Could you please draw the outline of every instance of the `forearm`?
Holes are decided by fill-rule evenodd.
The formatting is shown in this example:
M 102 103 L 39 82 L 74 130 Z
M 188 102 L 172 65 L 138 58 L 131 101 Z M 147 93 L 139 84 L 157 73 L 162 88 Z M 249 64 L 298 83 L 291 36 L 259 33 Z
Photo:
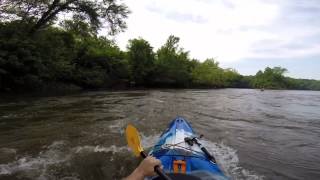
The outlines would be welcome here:
M 128 177 L 124 178 L 124 180 L 143 180 L 144 178 L 144 176 L 142 172 L 141 172 L 138 168 L 134 170 Z

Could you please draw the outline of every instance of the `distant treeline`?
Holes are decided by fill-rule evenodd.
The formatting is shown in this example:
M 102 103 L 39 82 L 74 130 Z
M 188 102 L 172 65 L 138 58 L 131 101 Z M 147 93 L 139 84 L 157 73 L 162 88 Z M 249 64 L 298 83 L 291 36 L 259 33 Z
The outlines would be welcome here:
M 240 88 L 290 89 L 311 90 L 320 90 L 320 81 L 312 80 L 295 79 L 284 76 L 286 69 L 279 67 L 267 68 L 263 71 L 259 71 L 255 76 L 242 76 L 233 69 L 224 69 L 219 66 L 218 62 L 213 59 L 207 59 L 202 62 L 196 59 L 190 58 L 189 53 L 179 46 L 179 38 L 174 36 L 169 37 L 164 45 L 155 51 L 148 41 L 141 38 L 129 40 L 126 52 L 122 51 L 114 42 L 104 37 L 98 36 L 99 22 L 88 22 L 80 16 L 76 16 L 72 19 L 63 21 L 57 27 L 54 18 L 44 23 L 42 19 L 50 11 L 51 6 L 41 6 L 41 8 L 47 7 L 47 11 L 40 12 L 36 17 L 31 10 L 24 14 L 22 10 L 5 12 L 14 16 L 8 20 L 8 16 L 0 16 L 0 91 L 32 91 L 46 89 L 50 91 L 54 88 L 64 86 L 72 86 L 84 89 L 113 88 L 144 87 L 202 88 L 225 88 L 229 87 Z M 125 25 L 118 22 L 110 32 L 116 32 L 118 28 L 123 29 Z M 19 2 L 14 0 L 10 1 L 3 1 L 1 8 L 9 8 L 4 3 Z M 123 16 L 119 17 L 113 14 L 119 20 L 127 16 L 124 12 L 129 13 L 126 9 L 122 9 Z M 66 7 L 62 2 L 54 0 L 62 7 Z M 64 2 L 87 2 L 85 1 L 69 1 Z M 45 1 L 39 1 L 39 3 L 50 3 Z M 87 10 L 83 12 L 93 13 Z M 78 7 L 84 8 L 82 4 Z M 28 4 L 28 0 L 23 2 Z M 118 6 L 125 8 L 124 5 Z

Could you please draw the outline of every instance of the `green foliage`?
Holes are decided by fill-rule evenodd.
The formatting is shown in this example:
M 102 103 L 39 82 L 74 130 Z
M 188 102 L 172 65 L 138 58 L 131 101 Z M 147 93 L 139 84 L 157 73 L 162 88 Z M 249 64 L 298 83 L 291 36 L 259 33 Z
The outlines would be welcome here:
M 85 88 L 91 88 L 110 87 L 116 84 L 121 84 L 126 83 L 128 76 L 128 64 L 124 53 L 112 42 L 103 37 L 97 37 L 89 33 L 85 34 L 81 32 L 77 32 L 72 29 L 66 30 L 50 27 L 35 36 L 30 37 L 27 32 L 20 31 L 31 26 L 16 21 L 9 23 L 0 23 L 0 90 L 29 90 L 40 89 L 48 83 L 60 82 L 70 84 L 76 84 Z
M 35 34 L 31 36 L 29 32 L 34 28 L 43 11 L 38 14 L 28 20 L 17 20 L 0 22 L 0 91 L 32 91 L 44 89 L 50 89 L 50 84 L 61 85 L 76 85 L 83 88 L 93 89 L 101 88 L 125 87 L 133 84 L 146 87 L 191 87 L 222 88 L 227 87 L 250 88 L 283 89 L 320 90 L 320 81 L 288 78 L 283 75 L 288 71 L 282 67 L 267 68 L 263 71 L 259 71 L 255 76 L 241 76 L 235 69 L 224 69 L 219 66 L 218 62 L 213 59 L 208 59 L 203 62 L 189 58 L 189 53 L 179 46 L 180 38 L 171 35 L 164 45 L 154 52 L 149 42 L 141 38 L 130 40 L 128 45 L 127 52 L 122 51 L 114 42 L 97 35 L 97 29 L 79 17 L 62 22 L 60 27 L 48 26 Z M 23 15 L 23 11 L 18 9 L 11 10 L 19 17 Z M 52 1 L 40 1 L 44 3 L 52 3 Z M 23 4 L 30 1 L 22 1 Z M 49 8 L 45 5 L 44 9 Z
M 152 80 L 153 76 L 154 68 L 155 55 L 154 54 L 153 49 L 150 45 L 146 40 L 139 38 L 141 39 L 134 39 L 129 41 L 128 50 L 128 58 L 130 70 L 131 78 L 136 84 L 137 85 L 150 84 Z
M 236 85 L 232 87 L 245 88 L 253 88 L 252 84 L 251 86 L 253 80 L 255 76 L 244 76 L 240 75 L 239 80 L 235 81 L 235 83 Z
M 195 67 L 192 72 L 193 83 L 197 85 L 203 86 L 214 87 L 223 87 L 224 85 L 224 73 L 223 69 L 220 68 L 218 62 L 217 62 L 213 59 L 207 59 L 207 60 Z
M 128 77 L 128 64 L 125 58 L 125 53 L 121 52 L 119 48 L 110 41 L 102 37 L 98 38 L 92 37 L 79 42 L 78 47 L 79 49 L 76 57 L 73 61 L 75 66 L 74 79 L 75 83 L 83 87 L 88 88 L 92 88 L 111 87 L 111 86 L 126 80 Z
M 232 69 L 228 68 L 230 69 L 225 69 L 223 73 L 224 81 L 224 87 L 241 87 L 241 88 L 245 87 L 244 81 L 242 76 L 234 69 Z
M 157 51 L 156 68 L 156 72 L 157 76 L 154 82 L 163 86 L 167 86 L 186 87 L 190 85 L 191 79 L 191 67 L 193 62 L 190 61 L 188 57 L 189 53 L 185 51 L 181 48 L 179 48 L 179 43 L 180 39 L 177 37 L 171 35 L 168 39 L 166 43 Z
M 114 34 L 126 28 L 125 20 L 130 12 L 129 11 L 126 5 L 120 3 L 116 0 L 105 0 L 101 1 L 83 0 L 31 0 L 2 0 L 0 3 L 0 12 L 1 10 L 0 20 L 8 21 L 16 20 L 20 20 L 30 22 L 35 22 L 31 29 L 30 28 L 32 34 L 41 29 L 47 26 L 52 24 L 58 20 L 58 15 L 63 13 L 73 17 L 73 19 L 79 19 L 84 22 L 89 23 L 92 28 L 96 31 L 104 24 L 108 24 L 109 29 L 111 34 Z
M 287 72 L 287 69 L 279 67 L 275 67 L 271 69 L 272 68 L 266 67 L 268 68 L 265 68 L 264 72 L 260 71 L 258 72 L 252 82 L 252 86 L 255 88 L 259 88 L 278 89 L 285 89 L 287 86 L 287 82 L 283 74 Z
M 129 12 L 127 6 L 115 0 L 92 1 L 88 0 L 36 0 L 32 1 L 26 0 L 4 0 L 0 2 L 0 73 L 0 90 L 29 90 L 40 89 L 51 83 L 60 84 L 58 83 L 75 84 L 85 88 L 91 88 L 110 87 L 115 84 L 125 83 L 128 78 L 128 64 L 124 53 L 112 42 L 103 37 L 97 37 L 97 31 L 101 28 L 103 23 L 109 30 L 111 35 L 123 30 L 126 26 L 125 21 Z M 59 14 L 67 14 L 67 17 L 72 17 L 60 24 L 64 29 L 54 27 L 53 24 L 59 21 Z
M 72 20 L 66 20 L 60 23 L 60 26 L 67 31 L 75 36 L 75 39 L 80 40 L 87 38 L 89 38 L 92 36 L 96 36 L 97 34 L 96 30 L 93 28 L 88 24 L 84 22 L 80 19 L 76 19 Z
M 14 89 L 18 87 L 22 89 L 34 89 L 39 87 L 43 81 L 59 79 L 65 72 L 65 68 L 68 64 L 65 63 L 69 58 L 67 51 L 72 51 L 72 47 L 70 45 L 71 37 L 66 33 L 57 31 L 53 29 L 48 29 L 46 33 L 43 34 L 35 39 L 28 38 L 20 28 L 27 29 L 28 25 L 15 22 L 12 23 L 5 23 L 1 24 L 0 33 L 1 34 L 0 39 L 0 70 L 6 74 L 2 74 L 2 84 L 5 89 Z M 51 32 L 49 36 L 47 32 Z
M 315 80 L 303 79 L 297 79 L 289 78 L 287 77 L 286 79 L 288 83 L 288 87 L 289 89 L 304 90 L 320 90 L 320 81 Z

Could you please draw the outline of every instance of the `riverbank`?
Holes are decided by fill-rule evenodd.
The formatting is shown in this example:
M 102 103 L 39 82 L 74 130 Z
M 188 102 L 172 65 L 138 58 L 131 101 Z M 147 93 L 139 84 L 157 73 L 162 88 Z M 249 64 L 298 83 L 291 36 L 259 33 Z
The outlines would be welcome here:
M 72 91 L 80 89 L 99 89 L 103 88 L 120 89 L 131 87 L 140 87 L 157 88 L 161 87 L 170 88 L 252 88 L 279 89 L 320 90 L 320 81 L 314 80 L 296 79 L 285 76 L 287 69 L 282 67 L 267 67 L 263 70 L 259 70 L 254 76 L 242 76 L 236 69 L 228 68 L 222 68 L 217 60 L 210 58 L 200 60 L 190 57 L 189 52 L 180 47 L 180 38 L 173 35 L 169 36 L 166 42 L 159 49 L 154 49 L 149 42 L 141 38 L 129 40 L 127 50 L 121 50 L 114 42 L 96 34 L 84 34 L 68 27 L 61 27 L 49 26 L 32 36 L 20 29 L 29 29 L 33 26 L 32 22 L 22 22 L 18 20 L 10 22 L 0 22 L 0 44 L 1 48 L 0 59 L 0 92 L 36 92 Z M 68 22 L 72 25 L 77 22 Z M 88 27 L 86 23 L 82 26 Z
M 125 87 L 107 88 L 89 89 L 85 89 L 75 86 L 70 86 L 64 85 L 60 87 L 56 89 L 53 88 L 57 86 L 51 86 L 51 88 L 44 90 L 28 92 L 0 92 L 0 98 L 2 102 L 8 102 L 13 100 L 17 100 L 27 98 L 55 97 L 73 95 L 81 94 L 85 93 L 108 92 L 122 92 L 145 91 L 171 91 L 169 92 L 176 90 L 201 90 L 199 91 L 206 90 L 226 90 L 230 89 L 241 90 L 255 90 L 262 93 L 270 91 L 279 91 L 277 92 L 286 91 L 311 91 L 320 92 L 317 90 L 300 90 L 290 89 L 292 90 L 284 89 L 265 89 L 262 91 L 261 89 L 247 88 L 210 88 L 206 87 L 196 88 L 179 88 L 159 87 L 155 87 L 151 88 L 145 87 Z M 65 89 L 61 87 L 66 87 Z

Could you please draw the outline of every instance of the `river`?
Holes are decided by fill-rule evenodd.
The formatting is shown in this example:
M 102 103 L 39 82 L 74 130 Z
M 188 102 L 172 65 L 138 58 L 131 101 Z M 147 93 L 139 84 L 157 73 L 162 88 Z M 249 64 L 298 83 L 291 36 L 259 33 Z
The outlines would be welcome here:
M 84 179 L 93 180 L 120 179 L 131 172 L 139 162 L 127 148 L 124 131 L 127 124 L 132 123 L 139 129 L 142 134 L 143 145 L 148 148 L 152 146 L 171 120 L 177 116 L 182 116 L 189 120 L 197 133 L 204 135 L 206 146 L 216 158 L 218 163 L 226 174 L 232 179 L 320 179 L 320 92 L 310 91 L 281 91 L 269 90 L 265 91 L 242 89 L 200 90 L 169 90 L 105 91 L 88 92 L 70 95 L 47 97 L 24 97 L 8 96 L 0 98 L 0 179 L 14 180 L 19 179 L 36 179 L 41 180 L 50 179 Z

